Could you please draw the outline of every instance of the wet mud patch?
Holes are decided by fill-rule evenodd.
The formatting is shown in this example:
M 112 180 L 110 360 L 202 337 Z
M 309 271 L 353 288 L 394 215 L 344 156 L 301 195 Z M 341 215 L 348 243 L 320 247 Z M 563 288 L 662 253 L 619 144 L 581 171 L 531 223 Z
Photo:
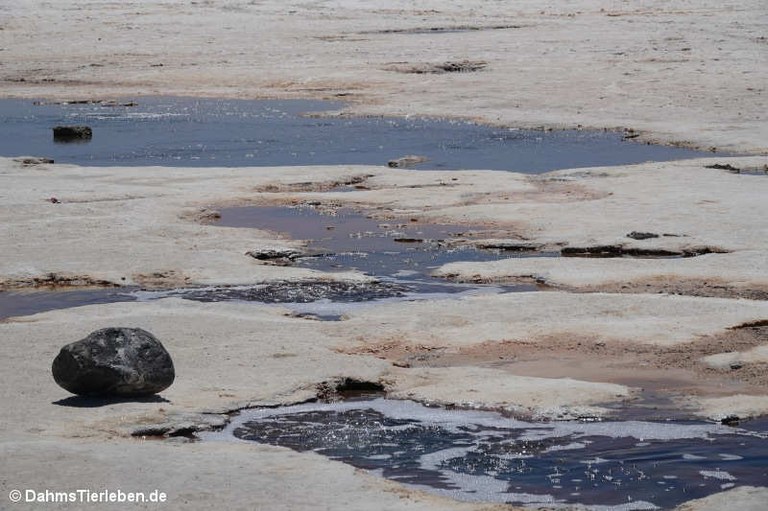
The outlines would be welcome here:
M 342 180 L 316 181 L 308 181 L 288 183 L 274 183 L 259 187 L 253 190 L 258 193 L 292 193 L 315 192 L 329 192 L 365 190 L 369 189 L 365 182 L 373 175 L 370 174 L 354 175 Z
M 387 29 L 371 31 L 367 31 L 357 32 L 361 35 L 382 34 L 411 34 L 415 35 L 428 34 L 449 34 L 486 31 L 509 30 L 524 28 L 525 25 L 502 24 L 504 25 L 457 25 L 439 26 Z
M 768 436 L 759 423 L 748 429 L 693 422 L 664 422 L 629 421 L 536 423 L 518 420 L 490 412 L 451 410 L 425 406 L 412 402 L 379 399 L 326 404 L 320 403 L 244 411 L 221 432 L 202 434 L 204 441 L 239 439 L 321 454 L 407 485 L 460 500 L 533 505 L 579 504 L 587 506 L 616 506 L 621 509 L 669 509 L 683 502 L 742 485 L 763 485 L 768 475 Z
M 337 165 L 386 165 L 388 161 L 406 155 L 421 155 L 427 159 L 418 169 L 483 169 L 538 173 L 559 169 L 629 164 L 712 156 L 708 153 L 673 147 L 650 145 L 624 140 L 621 132 L 576 130 L 546 131 L 485 126 L 465 121 L 410 118 L 353 117 L 339 114 L 342 103 L 315 101 L 258 101 L 168 97 L 143 97 L 139 100 L 124 99 L 109 103 L 85 100 L 60 104 L 35 103 L 22 100 L 0 100 L 0 155 L 12 157 L 33 156 L 65 163 L 93 166 L 155 166 L 222 167 Z M 432 63 L 409 63 L 393 64 L 400 72 L 449 74 L 481 71 L 486 62 L 469 60 Z M 86 144 L 54 144 L 49 131 L 56 125 L 84 125 L 93 129 L 92 139 Z M 342 186 L 357 186 L 353 182 Z
M 406 74 L 435 74 L 458 73 L 470 73 L 480 71 L 486 68 L 488 64 L 484 61 L 474 60 L 463 60 L 461 61 L 448 61 L 440 63 L 420 63 L 398 62 L 388 64 L 384 69 L 390 71 Z

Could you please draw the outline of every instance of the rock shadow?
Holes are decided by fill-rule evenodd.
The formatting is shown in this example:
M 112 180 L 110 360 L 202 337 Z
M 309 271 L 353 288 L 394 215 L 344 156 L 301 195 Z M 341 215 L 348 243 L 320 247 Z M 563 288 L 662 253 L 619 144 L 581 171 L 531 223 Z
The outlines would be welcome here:
M 150 395 L 152 396 L 134 397 L 113 397 L 91 396 L 72 396 L 51 402 L 51 404 L 59 406 L 79 408 L 96 408 L 115 404 L 126 403 L 170 403 L 172 402 L 158 395 Z

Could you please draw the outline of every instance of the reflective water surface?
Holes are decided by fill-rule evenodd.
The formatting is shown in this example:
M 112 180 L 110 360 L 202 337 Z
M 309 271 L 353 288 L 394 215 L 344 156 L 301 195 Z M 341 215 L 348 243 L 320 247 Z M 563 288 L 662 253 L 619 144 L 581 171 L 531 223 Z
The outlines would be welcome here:
M 288 101 L 212 99 L 173 97 L 143 97 L 109 102 L 62 104 L 5 99 L 0 101 L 0 156 L 35 156 L 52 158 L 57 162 L 96 166 L 168 166 L 221 167 L 360 164 L 387 165 L 388 161 L 410 155 L 426 156 L 427 161 L 415 167 L 426 169 L 490 169 L 537 173 L 555 169 L 613 165 L 712 156 L 707 153 L 672 147 L 649 145 L 623 140 L 621 133 L 597 131 L 536 131 L 489 127 L 461 121 L 408 118 L 348 117 L 327 115 L 344 107 L 341 103 L 299 100 Z M 54 143 L 51 128 L 60 125 L 87 125 L 93 129 L 93 138 L 83 143 Z
M 377 399 L 329 404 L 315 403 L 281 408 L 252 410 L 242 413 L 222 432 L 205 434 L 204 440 L 238 439 L 288 447 L 298 451 L 313 451 L 403 483 L 462 500 L 527 504 L 584 504 L 599 509 L 670 509 L 683 502 L 740 485 L 765 485 L 768 481 L 768 423 L 750 429 L 695 422 L 656 422 L 628 421 L 539 423 L 520 421 L 489 412 L 449 410 L 424 406 L 413 402 Z

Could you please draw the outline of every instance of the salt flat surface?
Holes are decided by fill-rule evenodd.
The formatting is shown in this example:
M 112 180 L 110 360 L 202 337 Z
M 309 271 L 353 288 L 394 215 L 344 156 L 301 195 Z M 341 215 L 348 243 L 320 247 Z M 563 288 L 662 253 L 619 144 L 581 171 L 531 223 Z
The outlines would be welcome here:
M 134 427 L 171 421 L 204 410 L 224 411 L 256 403 L 290 403 L 316 396 L 318 383 L 346 377 L 372 381 L 391 379 L 404 392 L 435 399 L 436 382 L 452 382 L 454 391 L 441 390 L 449 401 L 524 401 L 551 387 L 552 383 L 517 394 L 478 395 L 461 375 L 488 375 L 488 369 L 425 371 L 418 367 L 393 369 L 387 350 L 473 347 L 485 353 L 504 341 L 552 342 L 578 338 L 592 346 L 685 345 L 713 355 L 712 338 L 746 331 L 732 328 L 766 319 L 763 300 L 739 298 L 734 292 L 761 292 L 766 245 L 765 176 L 758 173 L 767 161 L 765 9 L 762 0 L 720 2 L 650 1 L 640 6 L 595 0 L 498 2 L 324 1 L 120 2 L 24 0 L 0 6 L 0 77 L 4 98 L 105 99 L 154 95 L 327 99 L 348 102 L 347 113 L 453 117 L 517 127 L 633 128 L 638 141 L 659 140 L 702 148 L 755 153 L 755 157 L 723 158 L 717 153 L 698 161 L 567 171 L 539 178 L 477 169 L 446 174 L 359 166 L 265 169 L 82 168 L 64 165 L 26 167 L 6 159 L 0 160 L 0 282 L 4 289 L 33 286 L 34 279 L 54 273 L 65 282 L 102 282 L 162 288 L 324 278 L 365 280 L 361 274 L 328 275 L 304 269 L 263 265 L 243 255 L 252 249 L 300 249 L 303 243 L 256 230 L 221 229 L 199 223 L 215 208 L 230 205 L 314 201 L 366 208 L 377 216 L 398 213 L 424 220 L 483 222 L 502 231 L 492 237 L 554 247 L 616 244 L 678 250 L 704 245 L 729 252 L 678 261 L 612 261 L 599 268 L 581 261 L 471 270 L 479 279 L 526 274 L 589 291 L 591 285 L 638 286 L 626 295 L 553 293 L 546 318 L 533 329 L 513 333 L 504 318 L 511 310 L 524 326 L 542 310 L 535 296 L 462 299 L 463 308 L 391 305 L 352 313 L 348 322 L 319 322 L 293 317 L 288 309 L 240 304 L 196 304 L 170 299 L 149 303 L 107 304 L 10 319 L 2 322 L 2 456 L 11 475 L 3 480 L 3 497 L 14 487 L 55 485 L 63 490 L 90 484 L 145 487 L 166 480 L 174 504 L 201 509 L 248 509 L 264 501 L 273 509 L 495 509 L 493 505 L 456 503 L 408 490 L 316 456 L 269 447 L 205 443 L 142 442 L 126 437 Z M 102 327 L 118 324 L 146 327 L 166 343 L 178 364 L 179 379 L 164 395 L 171 403 L 116 403 L 98 407 L 65 406 L 67 396 L 46 376 L 58 348 Z M 750 415 L 768 411 L 764 385 L 730 387 L 736 373 L 698 372 L 676 366 L 640 383 L 664 384 L 671 376 L 684 378 L 677 391 L 690 394 L 690 411 L 707 416 Z M 722 488 L 725 492 L 682 505 L 681 511 L 728 509 L 763 511 L 767 498 L 765 487 Z M 641 291 L 677 276 L 688 279 L 673 291 L 686 295 L 714 283 L 732 294 L 718 297 L 663 296 Z M 680 235 L 643 242 L 626 238 L 632 230 Z M 367 190 L 328 192 L 327 186 L 362 179 Z M 738 352 L 749 354 L 754 374 L 761 374 L 759 352 L 748 346 Z M 587 359 L 605 362 L 589 374 L 611 374 L 607 358 L 596 352 Z M 715 163 L 750 169 L 751 175 L 704 168 Z M 436 73 L 443 66 L 465 62 L 476 71 Z M 448 347 L 427 336 L 432 325 L 450 340 Z M 526 404 L 545 411 L 559 394 Z M 616 388 L 587 380 L 597 397 Z

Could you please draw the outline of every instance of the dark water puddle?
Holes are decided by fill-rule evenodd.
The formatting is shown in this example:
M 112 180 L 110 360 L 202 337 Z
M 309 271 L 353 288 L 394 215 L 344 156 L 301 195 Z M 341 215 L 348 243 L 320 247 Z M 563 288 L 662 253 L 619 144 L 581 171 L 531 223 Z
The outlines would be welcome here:
M 308 112 L 335 111 L 344 106 L 340 103 L 316 101 L 262 101 L 158 97 L 143 97 L 135 101 L 123 100 L 114 103 L 42 104 L 21 100 L 0 100 L 0 156 L 34 156 L 53 158 L 56 162 L 95 166 L 171 166 L 216 167 L 365 164 L 386 165 L 389 160 L 409 155 L 419 155 L 428 158 L 418 169 L 488 169 L 538 173 L 557 169 L 628 164 L 712 156 L 708 153 L 679 148 L 644 144 L 623 140 L 621 133 L 606 131 L 542 131 L 489 127 L 467 122 L 410 118 L 361 118 L 304 115 Z M 53 143 L 52 128 L 61 125 L 87 125 L 93 129 L 92 139 L 76 144 Z
M 45 290 L 10 292 L 0 292 L 0 320 L 11 317 L 28 315 L 55 310 L 94 304 L 103 304 L 138 300 L 134 293 L 138 288 L 111 288 L 105 289 L 55 290 Z
M 740 485 L 765 485 L 768 480 L 768 429 L 763 422 L 749 429 L 694 422 L 655 422 L 629 421 L 536 423 L 519 421 L 493 413 L 429 408 L 413 402 L 378 399 L 370 401 L 301 405 L 283 408 L 250 410 L 237 417 L 224 431 L 203 435 L 206 440 L 238 439 L 288 447 L 298 451 L 313 451 L 397 481 L 461 500 L 537 505 L 580 504 L 602 509 L 631 510 L 640 509 L 671 509 L 681 503 Z
M 341 320 L 343 314 L 329 309 L 328 303 L 343 304 L 386 299 L 394 299 L 406 297 L 410 289 L 390 282 L 353 282 L 317 280 L 313 281 L 279 281 L 252 285 L 195 287 L 166 290 L 141 290 L 137 288 L 121 288 L 56 291 L 41 290 L 17 292 L 0 292 L 0 320 L 55 310 L 91 305 L 135 301 L 150 301 L 172 297 L 201 302 L 216 302 L 229 301 L 295 305 L 322 302 L 329 312 L 323 313 L 321 309 L 310 311 L 298 311 L 295 315 L 320 320 Z

